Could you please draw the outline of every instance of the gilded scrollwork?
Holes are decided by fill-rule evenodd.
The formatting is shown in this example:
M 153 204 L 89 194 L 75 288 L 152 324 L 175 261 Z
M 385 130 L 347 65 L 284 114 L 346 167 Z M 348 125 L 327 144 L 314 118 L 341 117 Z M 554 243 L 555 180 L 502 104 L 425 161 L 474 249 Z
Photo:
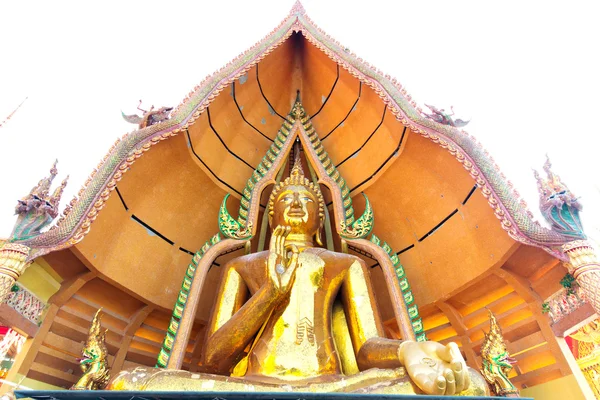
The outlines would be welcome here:
M 366 203 L 365 210 L 361 216 L 348 226 L 343 220 L 340 224 L 340 234 L 343 238 L 348 239 L 355 239 L 364 238 L 368 236 L 372 231 L 374 226 L 374 213 L 367 196 L 363 193 Z
M 219 229 L 222 234 L 226 237 L 234 239 L 246 239 L 252 237 L 252 221 L 247 221 L 245 226 L 244 226 L 229 214 L 226 205 L 227 199 L 231 195 L 227 194 L 224 199 L 220 208 L 219 215 Z

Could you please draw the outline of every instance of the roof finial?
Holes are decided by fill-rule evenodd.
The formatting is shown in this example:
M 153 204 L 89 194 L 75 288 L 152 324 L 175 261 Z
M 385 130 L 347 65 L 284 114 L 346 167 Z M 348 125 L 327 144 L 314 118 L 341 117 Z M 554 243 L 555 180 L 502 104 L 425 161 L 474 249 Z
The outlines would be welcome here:
M 297 90 L 297 94 L 296 99 L 291 111 L 290 110 L 290 114 L 294 120 L 299 120 L 305 117 L 306 117 L 306 113 L 301 103 L 300 90 Z
M 58 215 L 58 209 L 61 196 L 67 184 L 68 177 L 51 193 L 50 191 L 53 180 L 58 174 L 56 159 L 51 168 L 49 176 L 42 179 L 32 189 L 28 195 L 17 201 L 14 213 L 18 215 L 16 223 L 11 234 L 11 240 L 20 240 L 29 239 L 39 234 L 41 230 L 53 221 Z
M 548 156 L 546 154 L 546 161 L 544 164 L 543 169 L 546 174 L 546 178 L 544 178 L 534 169 L 534 175 L 536 179 L 540 198 L 540 209 L 542 214 L 551 225 L 553 230 L 574 239 L 586 239 L 579 216 L 582 206 L 578 199 L 561 180 L 559 176 L 552 171 L 552 165 Z
M 300 0 L 297 0 L 290 11 L 290 16 L 301 16 L 306 14 L 306 13 L 305 9 Z
M 304 174 L 301 162 L 300 156 L 300 152 L 298 150 L 295 155 L 295 157 L 294 164 L 290 173 L 291 178 L 295 176 L 299 177 L 304 177 Z

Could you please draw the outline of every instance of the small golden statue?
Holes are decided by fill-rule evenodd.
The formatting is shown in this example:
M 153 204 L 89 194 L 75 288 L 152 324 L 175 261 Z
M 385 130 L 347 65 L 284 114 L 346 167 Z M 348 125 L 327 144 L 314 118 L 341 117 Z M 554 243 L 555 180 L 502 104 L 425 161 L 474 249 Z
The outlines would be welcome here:
M 516 360 L 510 357 L 504 341 L 501 329 L 493 313 L 488 310 L 490 318 L 490 329 L 489 333 L 484 333 L 484 338 L 481 350 L 482 361 L 483 365 L 481 371 L 485 378 L 492 387 L 497 396 L 506 397 L 520 397 L 518 389 L 512 384 L 508 378 L 509 373 Z
M 105 343 L 105 335 L 107 330 L 101 331 L 101 307 L 96 313 L 91 324 L 87 341 L 82 351 L 83 358 L 79 359 L 80 366 L 84 374 L 70 390 L 102 390 L 106 385 L 110 376 L 110 372 L 107 359 L 108 352 Z
M 356 392 L 361 393 L 464 395 L 486 396 L 489 392 L 484 379 L 475 370 L 468 369 L 456 343 L 445 345 L 433 342 L 400 341 L 386 338 L 378 312 L 368 270 L 364 262 L 359 258 L 348 254 L 335 252 L 314 245 L 325 220 L 325 205 L 319 186 L 304 177 L 299 157 L 297 156 L 289 177 L 274 187 L 268 203 L 269 223 L 272 229 L 269 250 L 232 259 L 224 268 L 222 281 L 208 328 L 202 373 L 142 367 L 120 372 L 108 387 L 113 390 L 238 391 Z

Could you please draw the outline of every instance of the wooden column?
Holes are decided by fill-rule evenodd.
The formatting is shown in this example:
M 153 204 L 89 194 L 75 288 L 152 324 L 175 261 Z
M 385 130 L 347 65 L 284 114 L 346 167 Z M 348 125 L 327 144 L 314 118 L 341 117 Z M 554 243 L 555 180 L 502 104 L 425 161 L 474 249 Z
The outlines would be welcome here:
M 17 355 L 11 368 L 4 380 L 16 383 L 20 380 L 19 375 L 19 371 L 33 343 L 34 339 L 30 337 L 26 341 L 22 348 L 21 352 Z M 0 389 L 0 395 L 10 391 L 14 388 L 11 386 L 3 383 Z
M 118 351 L 115 356 L 111 369 L 111 377 L 112 377 L 123 369 L 123 365 L 125 360 L 131 343 L 137 329 L 141 326 L 148 316 L 154 309 L 152 306 L 146 305 L 133 314 L 129 323 L 125 329 L 123 337 Z
M 208 331 L 208 325 L 204 325 L 199 331 L 195 338 L 194 349 L 193 347 L 192 354 L 190 370 L 191 372 L 195 372 L 199 370 L 198 365 L 196 365 L 200 362 L 204 343 L 206 338 L 206 335 Z
M 49 306 L 43 321 L 21 364 L 15 374 L 27 375 L 40 349 L 61 306 L 65 304 L 71 297 L 89 281 L 95 277 L 95 273 L 88 271 L 62 283 L 60 289 L 48 301 Z
M 28 373 L 42 345 L 45 338 L 48 333 L 56 315 L 59 309 L 59 306 L 55 304 L 51 304 L 48 309 L 42 324 L 35 337 L 16 373 L 26 376 Z
M 563 375 L 569 375 L 573 372 L 560 348 L 556 338 L 550 326 L 548 317 L 542 313 L 542 305 L 543 301 L 533 289 L 527 279 L 505 270 L 499 269 L 494 273 L 507 282 L 527 303 L 541 331 L 543 336 L 552 352 Z
M 464 324 L 461 314 L 451 305 L 445 302 L 436 302 L 436 306 L 445 314 L 454 330 L 456 331 L 462 345 L 462 348 L 465 353 L 467 360 L 466 359 L 468 365 L 475 369 L 480 369 L 481 365 L 477 362 L 477 358 L 475 352 L 472 347 L 472 344 L 468 335 L 466 326 Z

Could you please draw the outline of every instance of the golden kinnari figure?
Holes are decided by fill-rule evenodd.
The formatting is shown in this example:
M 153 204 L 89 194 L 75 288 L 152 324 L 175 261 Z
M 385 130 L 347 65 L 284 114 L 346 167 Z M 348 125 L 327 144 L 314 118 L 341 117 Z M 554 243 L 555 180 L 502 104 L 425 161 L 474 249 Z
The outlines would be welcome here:
M 98 309 L 92 321 L 86 343 L 82 351 L 83 357 L 79 360 L 81 369 L 84 373 L 75 385 L 72 386 L 70 390 L 100 390 L 105 388 L 110 376 L 110 371 L 107 360 L 108 352 L 105 343 L 105 338 L 106 330 L 101 329 L 101 309 Z
M 486 381 L 475 371 L 467 367 L 456 344 L 443 345 L 433 342 L 418 342 L 387 339 L 378 313 L 367 267 L 360 258 L 314 246 L 314 241 L 323 225 L 325 205 L 319 187 L 304 177 L 298 155 L 289 177 L 275 186 L 268 203 L 269 221 L 272 231 L 269 250 L 240 257 L 229 262 L 226 266 L 208 330 L 205 346 L 204 371 L 200 373 L 165 369 L 137 368 L 119 373 L 108 387 L 113 390 L 238 391 L 358 392 L 368 393 L 488 395 Z
M 508 377 L 510 371 L 516 360 L 511 358 L 504 341 L 501 329 L 493 313 L 488 310 L 490 319 L 490 331 L 484 334 L 484 338 L 481 349 L 482 363 L 483 365 L 481 371 L 484 377 L 493 388 L 497 396 L 506 397 L 520 397 L 518 389 L 511 383 Z

